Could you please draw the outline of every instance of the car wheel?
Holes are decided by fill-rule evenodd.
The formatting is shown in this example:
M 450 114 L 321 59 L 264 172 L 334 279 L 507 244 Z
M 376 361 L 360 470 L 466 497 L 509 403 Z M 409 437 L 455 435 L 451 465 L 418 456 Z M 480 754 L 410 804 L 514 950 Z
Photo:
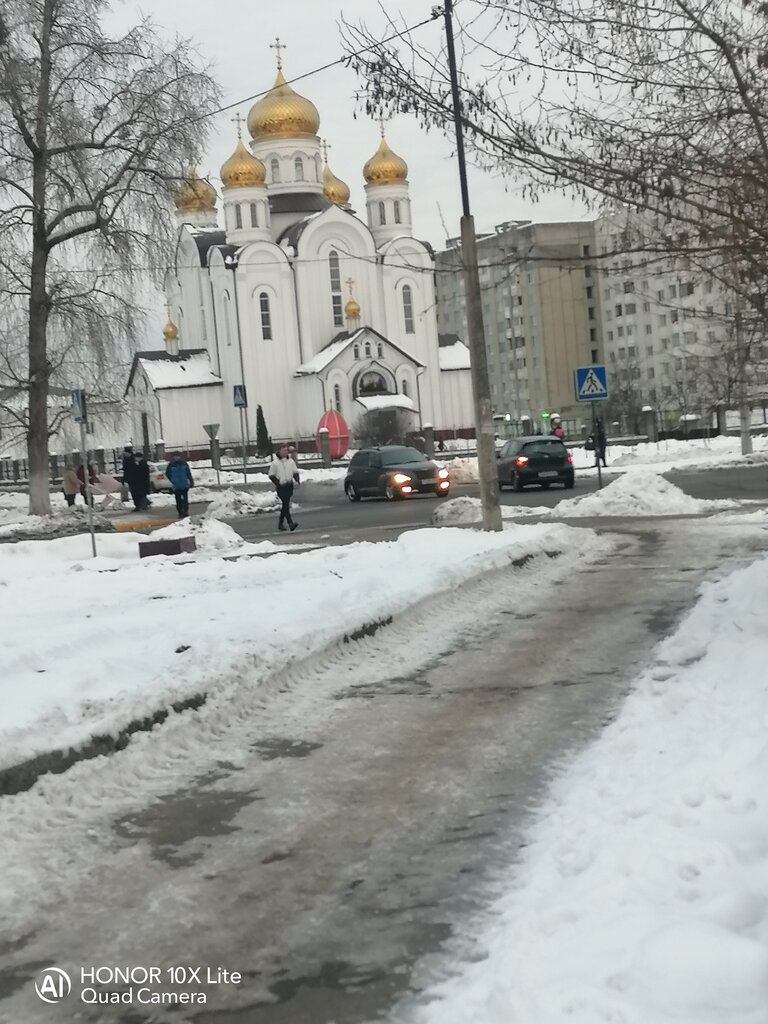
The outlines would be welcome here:
M 519 492 L 523 491 L 524 485 L 519 473 L 514 473 L 511 479 L 511 483 L 513 490 Z
M 356 487 L 353 483 L 348 483 L 345 488 L 346 494 L 350 502 L 358 502 L 361 500 L 361 496 Z
M 565 480 L 564 487 L 566 489 L 573 489 L 575 484 L 575 480 L 576 479 L 572 478 L 566 481 Z

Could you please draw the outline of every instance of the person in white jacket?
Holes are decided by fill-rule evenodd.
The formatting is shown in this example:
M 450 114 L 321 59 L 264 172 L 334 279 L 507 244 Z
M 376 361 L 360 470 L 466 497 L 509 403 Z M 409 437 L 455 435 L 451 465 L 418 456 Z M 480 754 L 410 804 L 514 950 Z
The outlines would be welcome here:
M 281 502 L 281 507 L 278 524 L 278 528 L 281 532 L 289 528 L 292 533 L 298 525 L 291 516 L 290 505 L 294 490 L 294 486 L 300 483 L 298 467 L 294 459 L 290 457 L 287 446 L 281 446 L 269 469 L 269 477 L 276 487 L 277 494 Z

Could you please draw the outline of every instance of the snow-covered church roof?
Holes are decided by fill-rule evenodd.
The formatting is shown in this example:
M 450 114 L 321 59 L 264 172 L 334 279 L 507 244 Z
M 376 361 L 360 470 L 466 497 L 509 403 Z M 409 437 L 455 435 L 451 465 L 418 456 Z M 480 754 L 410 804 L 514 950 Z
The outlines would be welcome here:
M 204 349 L 180 350 L 177 356 L 160 350 L 139 352 L 135 355 L 126 390 L 130 390 L 137 367 L 141 367 L 151 387 L 155 390 L 223 385 L 222 379 L 213 372 L 208 351 Z
M 440 334 L 438 354 L 440 371 L 467 370 L 471 368 L 470 350 L 457 334 Z
M 415 365 L 420 366 L 425 364 L 371 327 L 364 326 L 351 333 L 345 331 L 340 333 L 328 344 L 311 358 L 297 368 L 296 375 L 301 376 L 320 373 L 353 343 L 362 341 L 365 336 L 370 336 L 390 346 Z

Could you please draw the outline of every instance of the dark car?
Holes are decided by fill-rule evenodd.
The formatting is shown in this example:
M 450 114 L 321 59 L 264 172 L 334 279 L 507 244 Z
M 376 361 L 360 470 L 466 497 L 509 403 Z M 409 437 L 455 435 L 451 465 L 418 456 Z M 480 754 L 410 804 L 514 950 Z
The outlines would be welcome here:
M 543 489 L 554 483 L 560 483 L 566 488 L 574 488 L 575 477 L 572 457 L 562 440 L 555 436 L 525 436 L 508 441 L 498 454 L 497 472 L 500 490 L 509 485 L 519 491 L 529 484 L 539 484 Z
M 416 448 L 404 446 L 381 446 L 359 450 L 352 458 L 344 484 L 345 492 L 351 501 L 359 501 L 362 497 L 375 496 L 385 497 L 390 500 L 395 500 L 419 493 L 430 493 L 442 497 L 449 493 L 450 484 L 448 471 L 430 460 Z

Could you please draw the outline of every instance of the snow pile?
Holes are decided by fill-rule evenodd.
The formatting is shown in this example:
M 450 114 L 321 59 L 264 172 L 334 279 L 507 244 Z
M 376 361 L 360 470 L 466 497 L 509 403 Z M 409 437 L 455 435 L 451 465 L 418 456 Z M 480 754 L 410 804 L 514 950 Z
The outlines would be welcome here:
M 196 542 L 197 550 L 206 554 L 229 554 L 237 551 L 245 546 L 245 542 L 231 527 L 215 518 L 195 517 L 185 519 L 152 532 L 151 540 L 175 539 L 193 536 Z
M 113 554 L 124 555 L 118 572 L 76 571 L 99 566 L 82 548 L 82 563 L 68 563 L 65 571 L 50 573 L 52 542 L 39 542 L 27 551 L 27 560 L 40 559 L 37 573 L 13 570 L 0 579 L 0 617 L 4 632 L 3 672 L 14 685 L 6 689 L 0 721 L 0 768 L 40 753 L 83 743 L 92 735 L 108 734 L 173 702 L 204 692 L 223 699 L 245 679 L 251 691 L 290 657 L 308 657 L 347 633 L 402 612 L 432 594 L 453 591 L 466 580 L 525 555 L 562 550 L 562 572 L 569 573 L 610 543 L 582 529 L 575 544 L 573 528 L 553 524 L 520 526 L 494 535 L 464 530 L 423 530 L 403 534 L 397 541 L 315 549 L 298 554 L 279 552 L 268 558 L 226 556 L 276 551 L 272 544 L 245 545 L 228 525 L 209 519 L 179 522 L 153 534 L 154 538 L 195 535 L 204 557 L 137 559 L 138 536 L 119 535 Z M 122 639 L 128 635 L 148 651 L 138 672 L 135 659 L 122 656 Z M 87 545 L 88 537 L 65 542 Z M 5 553 L 0 544 L 0 566 Z
M 642 468 L 626 473 L 598 491 L 572 499 L 563 500 L 549 513 L 560 518 L 591 516 L 633 516 L 694 515 L 737 507 L 732 501 L 715 501 L 692 498 L 652 469 Z
M 0 526 L 0 541 L 13 541 L 36 537 L 47 538 L 75 534 L 89 530 L 89 516 L 84 506 L 55 511 L 51 516 L 34 516 L 18 514 L 13 521 Z M 112 531 L 114 527 L 110 519 L 96 510 L 93 517 L 95 530 L 101 533 Z
M 715 584 L 710 584 L 677 633 L 659 646 L 657 665 L 641 677 L 616 721 L 557 779 L 526 840 L 522 865 L 509 871 L 506 895 L 498 902 L 467 967 L 426 993 L 432 1001 L 397 1019 L 424 1024 L 594 1024 L 611 1021 L 638 1024 L 763 1024 L 768 1018 L 768 759 L 768 641 L 763 612 L 768 603 L 768 560 L 763 559 Z
M 438 465 L 445 466 L 449 471 L 449 478 L 452 484 L 465 484 L 478 482 L 478 461 L 476 457 L 474 458 L 455 458 L 447 462 L 438 462 Z
M 97 536 L 97 558 L 92 557 L 91 539 L 87 532 L 74 535 L 45 540 L 22 540 L 12 543 L 0 544 L 0 586 L 12 585 L 22 575 L 28 578 L 70 574 L 74 572 L 97 572 L 117 569 L 127 562 L 138 562 L 138 542 L 145 537 L 132 533 L 111 533 Z
M 444 526 L 477 523 L 482 521 L 482 507 L 480 499 L 468 496 L 461 496 L 442 503 L 433 513 L 431 521 L 434 525 Z M 513 506 L 501 505 L 502 519 L 512 519 L 527 516 L 548 516 L 552 514 L 552 510 L 545 506 Z
M 217 519 L 233 519 L 243 516 L 250 516 L 269 511 L 273 511 L 279 508 L 279 501 L 274 491 L 257 493 L 234 489 L 229 489 L 219 493 L 214 497 L 205 513 L 206 517 Z

